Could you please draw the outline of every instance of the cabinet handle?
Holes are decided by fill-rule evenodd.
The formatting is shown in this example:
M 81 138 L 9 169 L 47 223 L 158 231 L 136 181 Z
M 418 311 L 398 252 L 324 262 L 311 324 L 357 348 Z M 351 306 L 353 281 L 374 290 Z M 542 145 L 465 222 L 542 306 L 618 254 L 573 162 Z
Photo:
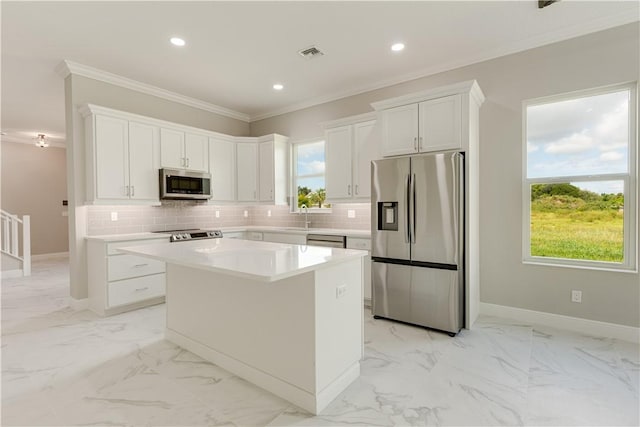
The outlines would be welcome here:
M 416 137 L 414 137 L 414 151 L 418 151 L 418 138 Z
M 145 263 L 141 264 L 137 264 L 132 267 L 136 268 L 139 268 L 144 267 L 149 265 L 148 263 Z
M 355 195 L 358 195 L 359 191 L 359 186 L 357 183 L 355 186 Z
M 133 197 L 134 197 L 135 193 L 135 188 L 136 187 L 132 186 L 129 188 L 131 189 L 131 193 L 130 196 Z
M 147 290 L 150 288 L 148 287 L 144 287 L 142 288 L 137 288 L 136 287 L 135 292 L 145 291 L 143 290 Z

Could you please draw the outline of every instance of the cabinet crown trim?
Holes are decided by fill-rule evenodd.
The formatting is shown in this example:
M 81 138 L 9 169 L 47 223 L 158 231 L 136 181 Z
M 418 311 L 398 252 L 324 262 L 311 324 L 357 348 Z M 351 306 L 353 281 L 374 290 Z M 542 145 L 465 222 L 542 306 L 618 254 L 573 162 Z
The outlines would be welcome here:
M 476 80 L 470 80 L 459 83 L 430 89 L 384 100 L 371 103 L 371 106 L 377 111 L 384 110 L 400 106 L 443 97 L 458 94 L 463 94 L 468 93 L 473 100 L 480 106 L 484 102 L 485 97 Z
M 376 120 L 376 112 L 370 112 L 346 117 L 329 121 L 320 122 L 320 128 L 327 129 L 342 126 L 350 125 L 358 123 Z

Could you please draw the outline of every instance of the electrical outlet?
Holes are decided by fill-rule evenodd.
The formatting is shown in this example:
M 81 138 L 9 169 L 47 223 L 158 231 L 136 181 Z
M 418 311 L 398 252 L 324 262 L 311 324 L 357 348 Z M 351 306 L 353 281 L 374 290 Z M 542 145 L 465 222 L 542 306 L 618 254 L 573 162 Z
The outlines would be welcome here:
M 244 216 L 246 219 L 249 215 L 247 210 L 244 210 Z
M 118 221 L 118 212 L 111 212 L 111 221 Z
M 342 284 L 344 285 L 340 285 L 336 286 L 336 299 L 342 298 L 346 293 L 347 289 L 346 285 Z
M 271 210 L 268 210 L 267 212 L 267 216 L 270 217 L 272 216 L 272 214 Z
M 581 303 L 582 297 L 582 291 L 576 290 L 572 290 L 571 293 L 571 301 L 575 303 Z
M 351 210 L 351 209 L 347 211 L 347 214 L 348 218 L 354 218 L 356 217 L 356 213 L 355 210 Z
M 220 218 L 220 211 L 218 210 L 215 211 L 215 216 L 216 218 Z

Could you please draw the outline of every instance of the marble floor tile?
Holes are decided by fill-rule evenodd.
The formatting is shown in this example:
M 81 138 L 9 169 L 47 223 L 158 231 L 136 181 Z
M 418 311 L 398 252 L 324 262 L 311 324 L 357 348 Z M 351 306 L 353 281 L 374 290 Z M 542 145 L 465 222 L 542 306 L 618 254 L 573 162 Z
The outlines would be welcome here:
M 372 317 L 369 311 L 365 311 L 365 351 L 360 376 L 317 417 L 165 340 L 165 304 L 104 318 L 87 311 L 76 312 L 68 307 L 68 265 L 64 260 L 35 260 L 32 277 L 2 281 L 2 425 L 49 426 L 93 425 L 154 426 L 304 426 L 551 425 L 640 425 L 640 358 L 638 345 L 612 339 L 592 337 L 505 319 L 481 316 L 472 331 L 464 330 L 454 338 L 439 332 Z

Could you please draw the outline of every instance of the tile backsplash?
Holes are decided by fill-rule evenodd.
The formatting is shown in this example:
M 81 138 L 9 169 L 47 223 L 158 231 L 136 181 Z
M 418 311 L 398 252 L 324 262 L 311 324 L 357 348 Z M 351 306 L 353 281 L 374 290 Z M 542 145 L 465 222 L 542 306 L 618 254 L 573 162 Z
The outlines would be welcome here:
M 243 206 L 237 205 L 211 205 L 189 201 L 163 201 L 162 206 L 88 206 L 88 235 L 121 234 L 179 229 L 200 228 L 217 228 L 252 225 L 288 227 L 304 227 L 305 214 L 291 213 L 288 206 L 258 205 Z M 324 228 L 370 230 L 370 203 L 355 203 L 353 204 L 334 204 L 331 213 L 309 213 L 310 228 Z M 111 221 L 112 212 L 117 212 L 117 221 Z M 349 218 L 349 211 L 352 211 L 353 218 Z

